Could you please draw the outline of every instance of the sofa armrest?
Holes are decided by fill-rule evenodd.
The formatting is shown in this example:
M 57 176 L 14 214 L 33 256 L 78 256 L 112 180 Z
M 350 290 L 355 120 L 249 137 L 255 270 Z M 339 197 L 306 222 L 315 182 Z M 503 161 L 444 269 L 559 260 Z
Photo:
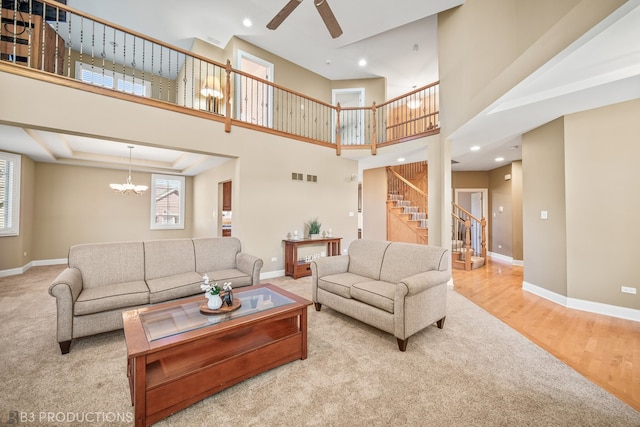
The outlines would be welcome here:
M 263 265 L 263 260 L 256 256 L 241 252 L 236 255 L 236 263 L 237 269 L 246 274 L 250 275 L 252 278 L 252 285 L 256 285 L 259 284 L 260 278 L 260 272 Z
M 337 256 L 324 257 L 316 259 L 311 262 L 312 275 L 316 277 L 323 277 L 329 275 L 347 272 L 349 264 L 349 255 L 339 255 Z
M 68 267 L 59 274 L 49 287 L 48 293 L 52 296 L 58 298 L 70 298 L 72 303 L 76 301 L 83 288 L 82 276 L 79 269 Z
M 406 293 L 403 295 L 411 295 L 419 293 L 439 284 L 445 284 L 450 280 L 451 276 L 450 271 L 429 270 L 431 271 L 422 272 L 412 276 L 403 279 L 398 283 L 404 284 L 406 288 Z
M 81 272 L 76 268 L 65 268 L 56 278 L 50 286 L 48 291 L 50 295 L 56 298 L 57 316 L 57 341 L 60 343 L 73 339 L 73 306 L 83 288 Z

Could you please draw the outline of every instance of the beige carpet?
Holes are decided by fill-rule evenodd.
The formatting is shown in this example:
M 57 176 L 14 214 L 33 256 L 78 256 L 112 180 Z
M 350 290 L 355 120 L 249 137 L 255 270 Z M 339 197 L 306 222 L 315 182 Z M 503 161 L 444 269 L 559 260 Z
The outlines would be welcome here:
M 291 426 L 295 425 L 326 426 L 640 426 L 640 414 L 586 379 L 454 291 L 449 290 L 447 323 L 442 331 L 432 326 L 412 337 L 405 353 L 398 351 L 395 338 L 325 308 L 319 313 L 309 307 L 309 359 L 291 363 L 257 376 L 202 401 L 160 422 L 158 426 Z M 47 294 L 48 283 L 61 270 L 60 266 L 31 268 L 25 275 L 0 278 L 0 321 L 2 325 L 1 347 L 0 425 L 8 425 L 17 420 L 23 425 L 132 425 L 133 414 L 126 375 L 126 351 L 122 331 L 76 340 L 68 355 L 62 356 L 55 338 L 55 300 Z M 310 279 L 279 278 L 268 281 L 310 299 Z

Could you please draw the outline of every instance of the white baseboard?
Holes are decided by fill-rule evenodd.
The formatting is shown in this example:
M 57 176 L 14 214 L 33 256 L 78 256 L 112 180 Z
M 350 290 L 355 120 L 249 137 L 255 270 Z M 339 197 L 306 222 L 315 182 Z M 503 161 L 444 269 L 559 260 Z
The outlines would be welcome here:
M 640 310 L 617 306 L 596 302 L 567 297 L 553 292 L 527 282 L 523 280 L 523 289 L 531 293 L 568 308 L 625 319 L 640 322 Z
M 39 260 L 32 261 L 21 267 L 10 269 L 4 270 L 0 270 L 0 277 L 4 277 L 22 274 L 29 270 L 31 267 L 40 266 L 52 265 L 67 264 L 67 258 L 63 259 Z
M 274 271 L 266 272 L 260 274 L 260 279 L 268 279 L 272 278 L 281 277 L 285 275 L 285 270 L 276 270 Z
M 490 252 L 488 252 L 488 257 L 505 262 L 509 263 L 515 266 L 524 266 L 524 261 L 522 260 L 514 260 L 512 257 L 496 253 Z

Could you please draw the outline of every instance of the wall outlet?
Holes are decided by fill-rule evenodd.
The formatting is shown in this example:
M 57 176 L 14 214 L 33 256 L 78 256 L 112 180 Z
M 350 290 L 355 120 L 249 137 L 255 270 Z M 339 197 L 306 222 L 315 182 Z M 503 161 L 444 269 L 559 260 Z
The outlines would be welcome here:
M 277 261 L 277 257 L 272 257 L 271 260 L 272 262 L 276 262 Z
M 636 288 L 632 287 L 628 287 L 622 286 L 621 288 L 621 292 L 624 293 L 632 294 L 636 294 Z

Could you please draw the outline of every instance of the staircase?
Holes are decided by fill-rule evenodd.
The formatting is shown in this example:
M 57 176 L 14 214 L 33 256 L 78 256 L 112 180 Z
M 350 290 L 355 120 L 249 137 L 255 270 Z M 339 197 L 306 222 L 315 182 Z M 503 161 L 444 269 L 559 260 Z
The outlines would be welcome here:
M 479 268 L 485 265 L 486 255 L 486 218 L 479 219 L 458 205 L 452 202 L 452 268 L 464 270 L 471 270 Z
M 418 206 L 413 205 L 410 200 L 404 200 L 404 196 L 396 194 L 390 193 L 387 200 L 387 240 L 424 244 L 428 244 L 428 221 L 426 212 L 422 212 Z
M 426 161 L 387 168 L 387 240 L 423 244 L 428 244 L 428 222 L 426 185 L 427 169 Z

